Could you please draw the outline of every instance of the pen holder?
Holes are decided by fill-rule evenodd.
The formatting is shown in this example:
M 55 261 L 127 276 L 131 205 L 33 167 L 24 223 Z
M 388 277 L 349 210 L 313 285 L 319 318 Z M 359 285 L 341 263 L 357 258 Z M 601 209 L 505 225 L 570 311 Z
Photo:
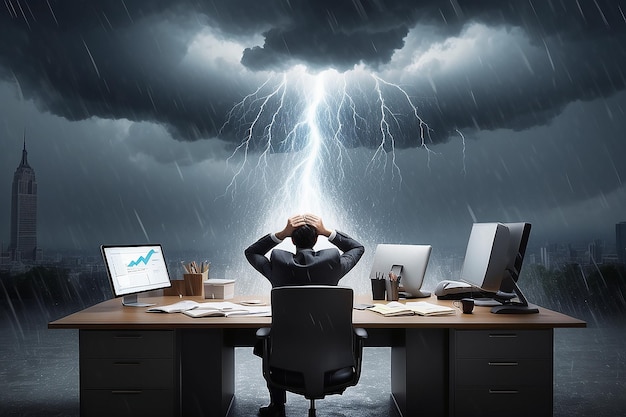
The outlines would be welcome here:
M 197 273 L 183 274 L 185 286 L 185 294 L 188 296 L 199 296 L 204 297 L 204 290 L 203 281 L 208 280 L 208 271 L 201 273 Z
M 385 298 L 386 284 L 386 280 L 382 279 L 371 279 L 372 291 L 372 299 L 375 300 L 384 300 Z
M 386 284 L 386 297 L 387 301 L 398 301 L 399 299 L 399 281 L 397 280 L 391 280 L 387 279 L 385 280 Z

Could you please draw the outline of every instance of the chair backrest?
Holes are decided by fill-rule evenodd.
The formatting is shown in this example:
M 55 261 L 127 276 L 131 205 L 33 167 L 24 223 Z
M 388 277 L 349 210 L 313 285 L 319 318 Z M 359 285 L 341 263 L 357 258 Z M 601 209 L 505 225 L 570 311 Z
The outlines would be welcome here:
M 292 286 L 273 288 L 271 294 L 272 317 L 270 367 L 302 373 L 308 391 L 320 393 L 323 389 L 324 376 L 326 372 L 355 366 L 352 319 L 353 299 L 353 292 L 352 288 L 333 286 Z

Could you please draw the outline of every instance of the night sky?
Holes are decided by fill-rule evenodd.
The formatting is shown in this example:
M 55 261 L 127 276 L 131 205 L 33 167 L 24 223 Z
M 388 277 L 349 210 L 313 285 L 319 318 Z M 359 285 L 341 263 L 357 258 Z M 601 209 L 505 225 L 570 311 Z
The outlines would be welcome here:
M 100 244 L 161 242 L 167 251 L 197 249 L 217 258 L 233 250 L 240 259 L 244 248 L 263 234 L 283 227 L 286 216 L 302 211 L 317 211 L 327 223 L 364 241 L 367 249 L 380 242 L 431 243 L 437 247 L 464 246 L 474 221 L 528 221 L 533 223 L 533 244 L 602 238 L 613 244 L 615 223 L 626 220 L 626 2 L 609 0 L 547 1 L 222 0 L 206 1 L 5 1 L 0 11 L 0 240 L 8 247 L 11 183 L 26 138 L 29 164 L 35 169 L 39 190 L 39 244 L 47 253 L 59 249 L 95 251 Z M 320 149 L 309 148 L 314 133 L 321 140 Z M 311 172 L 304 169 L 314 156 Z

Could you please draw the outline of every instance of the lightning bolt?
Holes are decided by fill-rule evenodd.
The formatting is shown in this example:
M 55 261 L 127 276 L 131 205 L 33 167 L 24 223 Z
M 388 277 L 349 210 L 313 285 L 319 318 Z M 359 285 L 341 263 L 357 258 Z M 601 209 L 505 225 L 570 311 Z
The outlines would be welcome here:
M 465 161 L 466 153 L 466 146 L 465 137 L 461 131 L 457 129 L 455 129 L 456 133 L 460 136 L 462 145 L 463 168 L 462 169 L 463 174 L 466 174 L 466 165 Z
M 408 106 L 412 115 L 417 122 L 419 127 L 418 137 L 419 141 L 419 147 L 424 148 L 428 153 L 428 164 L 430 164 L 430 155 L 435 152 L 428 147 L 426 142 L 430 137 L 431 130 L 419 114 L 418 108 L 413 102 L 408 93 L 400 85 L 388 82 L 373 74 L 371 76 L 375 83 L 374 90 L 377 96 L 379 116 L 378 123 L 380 141 L 368 166 L 369 169 L 378 161 L 382 160 L 383 168 L 386 168 L 387 159 L 385 154 L 388 147 L 391 149 L 390 153 L 391 157 L 392 173 L 396 172 L 402 182 L 402 177 L 400 169 L 396 162 L 396 148 L 395 139 L 392 129 L 392 124 L 401 131 L 402 127 L 402 123 L 398 118 L 395 111 L 387 104 L 387 100 L 382 87 L 389 87 L 397 91 Z
M 229 127 L 242 134 L 242 139 L 228 159 L 228 164 L 234 164 L 233 176 L 224 193 L 234 195 L 242 182 L 256 188 L 263 187 L 276 200 L 268 210 L 272 217 L 310 211 L 318 213 L 325 218 L 334 217 L 339 210 L 331 200 L 336 190 L 332 187 L 345 179 L 344 165 L 351 163 L 348 148 L 366 141 L 372 144 L 372 156 L 365 168 L 367 176 L 380 168 L 385 173 L 390 167 L 393 178 L 402 183 L 402 175 L 396 156 L 398 134 L 415 136 L 414 143 L 428 152 L 428 163 L 433 152 L 429 147 L 431 130 L 421 116 L 417 105 L 404 88 L 365 71 L 355 71 L 341 74 L 331 69 L 312 75 L 301 67 L 282 74 L 271 74 L 265 82 L 232 107 L 220 132 Z M 279 168 L 282 174 L 279 183 L 274 183 L 268 172 L 276 172 Z M 412 125 L 417 127 L 416 132 L 404 132 L 407 120 L 412 120 Z

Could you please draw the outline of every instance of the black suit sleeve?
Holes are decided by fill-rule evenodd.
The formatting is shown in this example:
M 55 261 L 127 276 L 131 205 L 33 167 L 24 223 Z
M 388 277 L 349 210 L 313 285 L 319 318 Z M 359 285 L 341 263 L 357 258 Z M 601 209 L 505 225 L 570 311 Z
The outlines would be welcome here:
M 358 262 L 364 253 L 364 247 L 363 245 L 346 234 L 342 232 L 336 231 L 336 234 L 333 240 L 328 240 L 343 252 L 340 258 L 341 260 L 342 275 L 347 274 Z
M 244 252 L 247 260 L 253 267 L 267 278 L 271 279 L 271 263 L 265 255 L 268 252 L 278 244 L 272 238 L 270 234 L 268 234 L 249 246 Z

